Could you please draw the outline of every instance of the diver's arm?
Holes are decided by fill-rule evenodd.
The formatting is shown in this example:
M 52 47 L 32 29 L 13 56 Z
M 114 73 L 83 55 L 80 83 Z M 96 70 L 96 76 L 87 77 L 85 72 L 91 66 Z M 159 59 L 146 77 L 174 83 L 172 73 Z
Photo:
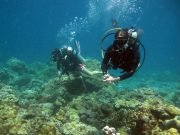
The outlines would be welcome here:
M 107 50 L 104 57 L 102 62 L 101 65 L 101 69 L 104 75 L 107 74 L 108 67 L 108 63 L 111 57 L 110 55 L 112 55 L 110 53 L 111 49 L 111 45 Z
M 97 74 L 102 74 L 102 72 L 97 70 L 93 70 L 93 71 L 90 70 L 84 66 L 81 67 L 82 71 L 81 69 L 82 73 L 86 73 L 84 74 L 91 76 Z
M 107 74 L 108 67 L 108 63 L 109 59 L 108 54 L 105 54 L 105 56 L 103 60 L 101 65 L 101 69 L 103 73 L 103 74 Z
M 103 81 L 106 82 L 111 83 L 120 81 L 128 78 L 134 74 L 134 72 L 127 72 L 118 77 L 114 77 L 108 74 L 104 75 L 104 77 Z
M 83 63 L 87 62 L 86 61 L 86 60 L 82 55 L 78 54 L 77 53 L 77 58 Z
M 94 74 L 88 69 L 84 66 L 82 68 L 82 72 L 90 76 Z
M 61 69 L 61 65 L 59 59 L 57 62 L 57 70 L 60 71 Z
M 103 81 L 106 82 L 110 83 L 117 82 L 121 80 L 127 79 L 128 78 L 133 75 L 134 72 L 127 72 L 129 73 L 124 73 L 124 74 L 118 77 L 114 77 L 108 74 L 104 75 L 104 77 Z
M 81 55 L 80 42 L 74 39 L 75 50 L 74 48 L 73 53 L 73 54 L 77 56 L 77 57 L 82 63 L 86 62 L 86 59 Z

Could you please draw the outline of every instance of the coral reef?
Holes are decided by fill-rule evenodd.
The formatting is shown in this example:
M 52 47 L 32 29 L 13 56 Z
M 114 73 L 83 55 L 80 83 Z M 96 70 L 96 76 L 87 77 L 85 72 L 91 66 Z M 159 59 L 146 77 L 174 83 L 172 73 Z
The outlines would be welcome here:
M 15 91 L 12 87 L 2 84 L 0 84 L 0 126 L 1 124 L 0 129 L 0 133 L 3 134 L 9 134 L 11 129 L 12 128 L 22 122 L 20 122 L 20 121 L 16 119 L 18 112 L 19 107 L 16 105 L 18 101 L 18 99 L 15 95 Z
M 167 97 L 168 94 L 163 91 L 158 91 L 157 87 L 151 87 L 147 82 L 143 81 L 139 83 L 136 89 L 128 87 L 122 84 L 121 90 L 118 90 L 120 86 L 116 87 L 115 85 L 106 84 L 102 82 L 101 74 L 90 77 L 86 75 L 83 75 L 83 79 L 86 89 L 82 85 L 81 79 L 77 78 L 71 78 L 71 76 L 63 76 L 59 79 L 57 76 L 55 65 L 49 64 L 44 64 L 39 62 L 29 65 L 28 65 L 21 61 L 16 59 L 10 59 L 7 63 L 7 67 L 1 69 L 0 72 L 0 126 L 0 134 L 4 135 L 8 134 L 13 135 L 46 135 L 44 134 L 53 135 L 97 135 L 102 134 L 102 129 L 104 129 L 104 134 L 108 134 L 135 135 L 179 135 L 180 131 L 180 111 L 178 103 L 179 101 L 178 91 L 175 91 L 168 102 L 162 97 Z M 88 59 L 86 64 L 89 69 L 99 69 L 100 65 L 100 62 L 96 60 Z M 164 82 L 165 80 L 159 77 L 157 79 Z M 108 124 L 108 128 L 104 128 Z
M 179 121 L 178 117 L 176 117 L 173 119 L 166 120 L 163 122 L 163 126 L 168 129 L 170 128 L 174 128 L 180 130 L 180 119 Z

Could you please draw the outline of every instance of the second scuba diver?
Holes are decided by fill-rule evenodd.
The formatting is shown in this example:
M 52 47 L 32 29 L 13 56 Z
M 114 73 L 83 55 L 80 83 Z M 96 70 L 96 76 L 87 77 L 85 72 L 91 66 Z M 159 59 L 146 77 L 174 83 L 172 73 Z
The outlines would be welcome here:
M 118 28 L 115 34 L 115 38 L 113 42 L 107 49 L 105 52 L 101 67 L 103 74 L 103 80 L 104 82 L 108 82 L 110 83 L 119 81 L 131 77 L 137 70 L 140 65 L 140 55 L 139 46 L 140 44 L 139 39 L 138 35 L 139 36 L 138 32 L 133 28 L 129 28 L 124 29 Z M 118 77 L 115 77 L 109 74 L 108 71 L 110 69 L 115 69 L 113 70 L 120 69 L 122 70 L 121 76 L 120 74 Z
M 68 46 L 65 46 L 63 47 L 59 49 L 60 48 L 55 48 L 52 53 L 52 57 L 53 61 L 57 63 L 58 75 L 60 77 L 64 74 L 69 75 L 70 73 L 78 75 L 82 74 L 81 73 L 81 72 L 86 74 L 89 75 L 93 75 L 98 73 L 102 73 L 99 71 L 91 71 L 86 68 L 84 64 L 84 58 L 78 54 L 76 52 L 72 47 Z

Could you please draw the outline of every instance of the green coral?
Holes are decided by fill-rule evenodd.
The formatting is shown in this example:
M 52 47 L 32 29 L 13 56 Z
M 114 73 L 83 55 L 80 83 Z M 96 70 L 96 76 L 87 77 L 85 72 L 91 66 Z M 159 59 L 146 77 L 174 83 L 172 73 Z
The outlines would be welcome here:
M 57 134 L 56 129 L 56 127 L 54 123 L 53 122 L 50 122 L 43 124 L 42 127 L 41 127 L 39 132 L 38 135 L 56 135 Z

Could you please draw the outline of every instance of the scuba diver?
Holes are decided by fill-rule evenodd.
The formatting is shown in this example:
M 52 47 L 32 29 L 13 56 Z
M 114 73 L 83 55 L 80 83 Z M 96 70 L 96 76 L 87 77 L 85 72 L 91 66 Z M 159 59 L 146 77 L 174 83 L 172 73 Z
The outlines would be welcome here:
M 114 28 L 110 30 L 116 31 L 114 32 L 104 36 L 103 40 L 102 38 L 102 43 L 105 38 L 111 34 L 115 34 L 114 40 L 112 44 L 105 50 L 102 63 L 101 65 L 101 69 L 103 73 L 103 81 L 106 82 L 110 83 L 115 82 L 126 79 L 130 77 L 140 68 L 142 64 L 140 64 L 140 53 L 139 46 L 142 45 L 140 41 L 139 40 L 139 35 L 138 31 L 133 28 L 127 28 L 123 29 L 119 28 Z M 121 75 L 120 75 L 117 77 L 115 77 L 109 74 L 107 70 L 111 69 L 115 70 L 120 69 L 122 70 Z M 143 46 L 144 52 L 145 53 L 145 50 Z M 145 59 L 145 54 L 144 56 Z M 143 61 L 144 63 L 144 58 Z
M 71 79 L 71 75 L 77 79 L 80 79 L 82 84 L 83 89 L 86 90 L 87 90 L 87 88 L 85 84 L 84 80 L 82 76 L 82 72 L 83 73 L 89 76 L 93 76 L 91 75 L 102 73 L 101 71 L 90 71 L 90 70 L 86 68 L 84 64 L 85 60 L 80 54 L 79 51 L 77 51 L 70 46 L 65 46 L 61 48 L 56 48 L 52 51 L 51 56 L 53 61 L 57 63 L 58 76 L 60 80 L 63 74 L 64 75 L 68 75 Z M 77 42 L 76 43 L 79 47 L 79 42 Z
M 73 76 L 77 76 L 81 78 L 81 73 L 83 73 L 90 76 L 96 74 L 103 73 L 99 71 L 90 71 L 90 70 L 86 68 L 84 64 L 85 60 L 80 54 L 80 44 L 77 40 L 75 43 L 78 49 L 79 50 L 74 49 L 70 46 L 65 46 L 59 49 L 60 48 L 55 48 L 52 52 L 51 54 L 52 60 L 53 61 L 57 63 L 57 67 L 59 79 L 64 74 L 69 76 L 71 73 Z

